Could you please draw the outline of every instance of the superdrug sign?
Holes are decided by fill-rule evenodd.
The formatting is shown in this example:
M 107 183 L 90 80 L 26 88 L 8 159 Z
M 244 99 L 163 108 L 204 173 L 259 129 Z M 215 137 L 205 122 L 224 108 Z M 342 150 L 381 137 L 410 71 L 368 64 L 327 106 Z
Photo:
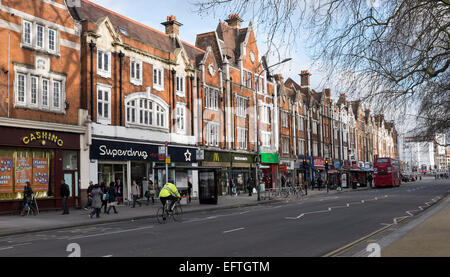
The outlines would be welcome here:
M 125 161 L 141 161 L 156 162 L 160 161 L 160 156 L 158 150 L 159 145 L 138 144 L 125 142 L 112 141 L 98 140 L 93 140 L 90 149 L 90 159 L 102 160 Z M 197 162 L 196 155 L 196 150 L 198 149 L 192 148 L 174 147 L 168 146 L 168 152 L 172 162 Z

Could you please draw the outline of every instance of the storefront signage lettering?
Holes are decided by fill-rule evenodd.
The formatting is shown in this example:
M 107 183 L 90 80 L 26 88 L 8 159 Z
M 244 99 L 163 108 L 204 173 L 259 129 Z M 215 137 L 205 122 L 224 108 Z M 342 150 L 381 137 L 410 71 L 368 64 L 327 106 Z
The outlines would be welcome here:
M 29 134 L 29 135 L 22 138 L 22 142 L 26 145 L 27 145 L 34 141 L 41 141 L 42 146 L 43 145 L 47 145 L 46 144 L 47 141 L 55 143 L 57 146 L 62 147 L 64 143 L 63 139 L 50 132 L 44 132 L 36 131 L 36 132 Z
M 129 150 L 114 149 L 110 149 L 105 145 L 101 145 L 99 148 L 101 157 L 102 156 L 109 156 L 113 158 L 117 156 L 139 157 L 141 157 L 144 159 L 148 159 L 148 153 L 145 151 L 139 151 L 133 150 L 133 148 L 127 149 Z
M 235 156 L 234 159 L 234 160 L 239 161 L 248 161 L 248 158 L 246 157 Z
M 128 161 L 165 162 L 167 156 L 171 157 L 171 162 L 197 162 L 196 149 L 192 148 L 174 147 L 168 146 L 168 153 L 163 155 L 160 154 L 161 146 L 165 151 L 165 146 L 157 145 L 132 143 L 128 142 L 115 141 L 99 140 L 93 139 L 90 149 L 90 160 L 105 160 Z

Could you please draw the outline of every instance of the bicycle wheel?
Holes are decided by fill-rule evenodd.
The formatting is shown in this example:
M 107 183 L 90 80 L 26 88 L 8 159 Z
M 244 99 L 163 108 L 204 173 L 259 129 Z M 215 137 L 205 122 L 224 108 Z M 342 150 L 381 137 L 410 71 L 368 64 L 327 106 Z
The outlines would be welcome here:
M 161 208 L 158 208 L 156 216 L 157 218 L 158 223 L 161 224 L 165 224 L 167 221 L 167 216 L 164 215 L 164 213 L 163 207 L 159 207 Z M 166 220 L 164 220 L 164 216 L 166 217 Z
M 285 189 L 282 189 L 281 192 L 281 196 L 284 198 L 288 198 L 289 196 L 289 191 Z
M 175 204 L 172 214 L 172 216 L 175 222 L 176 220 L 177 222 L 182 220 L 182 218 L 183 212 L 181 207 L 178 203 L 176 206 Z

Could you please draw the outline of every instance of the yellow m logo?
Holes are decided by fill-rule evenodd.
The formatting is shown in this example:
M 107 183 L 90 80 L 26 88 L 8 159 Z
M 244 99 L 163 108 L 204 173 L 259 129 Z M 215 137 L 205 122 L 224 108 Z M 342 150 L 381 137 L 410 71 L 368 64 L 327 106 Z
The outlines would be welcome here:
M 219 158 L 219 154 L 218 153 L 214 153 L 214 160 L 213 158 L 214 162 L 219 162 L 220 160 Z

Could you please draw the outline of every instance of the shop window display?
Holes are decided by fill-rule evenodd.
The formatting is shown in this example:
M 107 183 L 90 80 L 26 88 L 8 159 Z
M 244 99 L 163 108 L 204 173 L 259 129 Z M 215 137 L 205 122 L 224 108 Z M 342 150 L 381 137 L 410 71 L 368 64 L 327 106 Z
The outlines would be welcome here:
M 30 182 L 34 193 L 37 198 L 46 198 L 54 195 L 54 181 L 52 178 L 54 155 L 54 151 L 50 150 L 30 149 L 12 149 L 4 148 L 0 150 L 0 200 L 18 200 L 23 198 L 23 192 L 26 182 Z

